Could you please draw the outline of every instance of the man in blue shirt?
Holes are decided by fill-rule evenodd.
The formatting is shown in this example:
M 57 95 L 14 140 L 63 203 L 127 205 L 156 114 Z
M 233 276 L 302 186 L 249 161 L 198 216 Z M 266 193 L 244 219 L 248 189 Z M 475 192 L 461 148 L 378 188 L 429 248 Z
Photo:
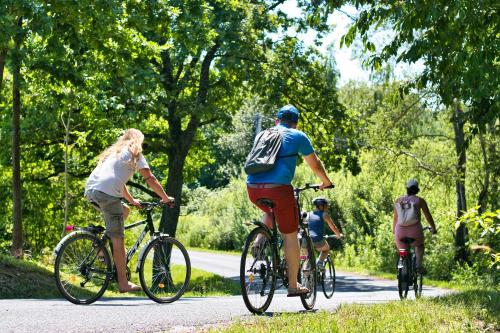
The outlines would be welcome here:
M 269 171 L 248 175 L 247 180 L 247 189 L 250 200 L 264 212 L 263 221 L 268 227 L 272 227 L 272 217 L 270 209 L 266 206 L 258 203 L 258 199 L 265 198 L 272 200 L 274 204 L 273 210 L 278 227 L 284 239 L 284 248 L 288 269 L 288 277 L 289 283 L 288 296 L 297 296 L 308 293 L 308 289 L 297 283 L 297 275 L 299 267 L 299 246 L 297 237 L 298 223 L 298 208 L 295 201 L 291 182 L 294 177 L 298 154 L 301 155 L 312 170 L 322 181 L 320 188 L 323 189 L 333 184 L 326 173 L 322 163 L 317 156 L 308 137 L 301 131 L 296 129 L 299 117 L 299 110 L 291 105 L 286 105 L 279 110 L 275 124 L 283 131 L 282 144 L 274 168 Z

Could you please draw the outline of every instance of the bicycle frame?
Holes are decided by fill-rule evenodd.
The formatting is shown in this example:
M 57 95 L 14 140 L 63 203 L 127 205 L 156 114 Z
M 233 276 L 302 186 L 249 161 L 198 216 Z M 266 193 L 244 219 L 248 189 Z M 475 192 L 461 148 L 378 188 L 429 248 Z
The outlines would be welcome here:
M 134 244 L 127 253 L 126 255 L 127 261 L 126 259 L 127 264 L 128 264 L 140 245 L 148 232 L 152 236 L 154 236 L 155 232 L 153 221 L 151 214 L 151 210 L 147 210 L 147 216 L 145 220 L 140 221 L 124 226 L 125 230 L 131 229 L 141 225 L 146 224 L 143 230 Z
M 126 265 L 128 268 L 128 265 L 146 236 L 149 233 L 152 238 L 156 236 L 160 236 L 160 233 L 156 231 L 154 225 L 152 215 L 152 210 L 155 206 L 149 206 L 145 208 L 146 212 L 146 219 L 123 226 L 125 230 L 128 230 L 142 225 L 146 225 L 143 230 L 133 245 L 126 253 Z M 104 243 L 110 239 L 108 235 L 102 235 L 101 241 Z M 134 271 L 138 272 L 139 268 L 140 261 L 138 259 L 136 270 Z M 109 242 L 112 255 L 113 252 L 113 246 L 111 241 Z M 139 257 L 140 259 L 142 256 L 142 250 Z M 166 234 L 162 234 L 161 236 L 169 236 Z M 145 247 L 142 249 L 145 250 Z

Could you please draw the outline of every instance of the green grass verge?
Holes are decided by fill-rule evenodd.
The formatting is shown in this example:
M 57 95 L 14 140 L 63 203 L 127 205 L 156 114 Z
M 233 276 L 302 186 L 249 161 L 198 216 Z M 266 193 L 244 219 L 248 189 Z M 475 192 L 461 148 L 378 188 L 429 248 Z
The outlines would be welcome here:
M 53 275 L 52 267 L 48 265 L 44 267 L 41 263 L 33 261 L 20 260 L 4 255 L 0 255 L 0 299 L 27 298 L 58 298 L 62 297 L 56 286 Z M 233 295 L 239 294 L 240 290 L 238 284 L 231 280 L 212 273 L 192 268 L 190 283 L 187 291 L 183 296 L 210 296 Z M 116 283 L 111 283 L 103 297 L 122 297 L 125 295 L 118 292 Z M 139 284 L 138 274 L 132 274 L 132 282 Z M 147 296 L 143 293 L 126 294 L 127 296 Z
M 387 303 L 371 305 L 359 305 L 353 304 L 341 305 L 335 313 L 324 311 L 313 313 L 300 313 L 276 315 L 270 318 L 262 317 L 249 321 L 237 323 L 221 330 L 225 332 L 364 332 L 420 332 L 424 333 L 433 332 L 497 332 L 500 328 L 499 324 L 500 312 L 500 291 L 470 290 L 454 294 L 435 298 L 423 299 L 416 301 L 395 301 Z
M 241 251 L 232 250 L 230 251 L 219 250 L 203 248 L 195 247 L 187 247 L 185 248 L 189 251 L 195 251 L 220 254 L 226 255 L 241 256 Z

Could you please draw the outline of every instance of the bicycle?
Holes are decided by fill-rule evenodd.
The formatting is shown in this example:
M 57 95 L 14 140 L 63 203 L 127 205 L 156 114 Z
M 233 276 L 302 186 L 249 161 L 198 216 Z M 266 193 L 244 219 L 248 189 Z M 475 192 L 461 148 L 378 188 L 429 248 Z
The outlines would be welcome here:
M 271 199 L 262 198 L 257 201 L 270 208 L 272 216 L 272 229 L 259 221 L 252 222 L 256 227 L 250 233 L 246 240 L 241 257 L 240 268 L 240 284 L 242 296 L 247 309 L 254 314 L 261 314 L 266 311 L 272 300 L 276 289 L 283 287 L 288 288 L 287 267 L 283 247 L 283 240 L 279 235 L 273 210 L 274 205 Z M 314 306 L 316 299 L 316 268 L 314 248 L 307 228 L 304 223 L 304 218 L 299 216 L 299 234 L 305 241 L 305 251 L 301 253 L 298 277 L 298 282 L 309 289 L 309 293 L 300 296 L 302 304 L 306 310 L 311 310 Z M 306 184 L 304 188 L 295 188 L 294 193 L 299 212 L 300 210 L 300 192 L 310 189 L 319 190 L 319 185 Z M 278 279 L 282 284 L 277 287 Z
M 398 291 L 401 300 L 406 299 L 408 294 L 409 289 L 412 285 L 417 299 L 421 297 L 422 291 L 423 276 L 422 272 L 418 271 L 416 267 L 416 255 L 414 249 L 411 245 L 415 240 L 414 238 L 406 237 L 400 240 L 408 246 L 404 249 L 399 249 L 399 254 L 397 266 Z M 431 227 L 424 227 L 423 230 L 431 230 Z
M 107 244 L 112 252 L 112 241 L 104 234 L 105 228 L 101 226 L 90 225 L 86 227 L 69 226 L 68 231 L 74 230 L 60 241 L 54 252 L 56 257 L 54 269 L 57 288 L 66 299 L 75 304 L 90 304 L 101 298 L 108 286 L 109 282 L 116 279 L 116 270 L 111 260 Z M 140 283 L 147 296 L 157 303 L 171 303 L 180 298 L 187 288 L 190 278 L 191 268 L 189 255 L 183 245 L 174 238 L 155 230 L 152 217 L 153 209 L 160 206 L 160 202 L 141 202 L 142 209 L 146 211 L 146 219 L 125 226 L 125 230 L 145 224 L 145 227 L 134 244 L 126 254 L 127 279 L 130 279 L 130 270 L 128 265 L 147 233 L 150 234 L 151 239 L 140 251 L 135 271 L 139 273 Z
M 332 259 L 329 252 L 324 262 L 324 269 L 317 269 L 317 284 L 321 284 L 323 292 L 326 298 L 329 299 L 333 296 L 335 290 L 336 282 L 336 274 L 333 260 Z M 332 239 L 330 238 L 338 239 L 337 235 L 327 235 L 323 237 L 326 239 Z

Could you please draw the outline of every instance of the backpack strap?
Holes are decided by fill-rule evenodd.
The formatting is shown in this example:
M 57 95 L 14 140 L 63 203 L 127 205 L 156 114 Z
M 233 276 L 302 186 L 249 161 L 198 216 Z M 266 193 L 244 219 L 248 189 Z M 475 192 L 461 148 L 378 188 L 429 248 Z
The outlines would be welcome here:
M 293 154 L 290 154 L 278 156 L 275 157 L 277 158 L 286 158 L 290 157 L 299 156 L 299 154 L 297 153 Z M 278 131 L 283 135 L 283 134 L 285 130 L 284 128 L 281 128 L 278 126 L 273 127 Z
M 277 156 L 277 158 L 285 158 L 290 157 L 297 156 L 300 154 L 296 153 L 294 154 L 283 155 L 281 156 Z

